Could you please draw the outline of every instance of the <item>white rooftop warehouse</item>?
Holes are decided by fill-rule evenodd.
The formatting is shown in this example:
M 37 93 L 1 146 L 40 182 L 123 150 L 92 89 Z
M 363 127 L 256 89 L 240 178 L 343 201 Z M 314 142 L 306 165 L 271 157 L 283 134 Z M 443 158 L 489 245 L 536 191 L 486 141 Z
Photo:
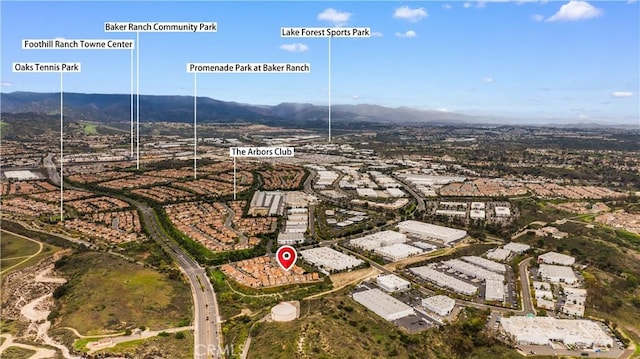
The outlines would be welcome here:
M 461 240 L 467 235 L 467 231 L 446 227 L 440 226 L 412 220 L 399 222 L 398 227 L 401 233 L 412 235 L 424 239 L 432 239 L 440 241 L 445 244 L 449 244 Z
M 474 277 L 483 280 L 504 280 L 504 275 L 493 272 L 472 264 L 456 259 L 453 259 L 445 261 L 441 263 L 452 269 L 465 275 Z
M 477 287 L 433 269 L 426 266 L 410 268 L 410 271 L 422 278 L 435 284 L 440 287 L 444 288 L 466 295 L 473 295 L 478 291 Z
M 535 317 L 514 316 L 501 319 L 501 324 L 504 330 L 515 339 L 518 344 L 547 345 L 554 341 L 562 341 L 564 344 L 575 345 L 588 348 L 599 347 L 613 346 L 613 338 L 606 333 L 596 322 L 585 320 L 558 319 L 550 317 Z
M 505 294 L 503 280 L 487 280 L 485 288 L 485 300 L 490 301 L 494 301 L 503 302 Z
M 435 313 L 442 316 L 446 316 L 449 315 L 455 306 L 455 300 L 447 296 L 443 295 L 438 295 L 422 299 L 422 306 L 426 309 Z
M 404 234 L 394 231 L 387 230 L 372 234 L 359 238 L 352 239 L 349 243 L 356 248 L 360 248 L 364 250 L 372 250 L 380 247 L 398 243 L 403 243 L 407 242 L 407 238 Z
M 465 261 L 476 265 L 489 270 L 499 273 L 506 273 L 506 265 L 499 263 L 476 256 L 464 256 L 460 258 Z
M 393 262 L 398 261 L 407 257 L 417 255 L 422 253 L 424 251 L 422 249 L 415 247 L 402 243 L 396 243 L 391 245 L 377 248 L 375 248 L 373 252 L 383 257 L 383 259 Z
M 413 308 L 378 289 L 372 289 L 353 293 L 353 299 L 386 320 L 391 321 L 414 314 Z
M 571 266 L 576 262 L 574 257 L 555 252 L 548 252 L 538 256 L 538 262 L 541 263 L 552 264 L 556 264 L 566 266 Z
M 503 246 L 503 248 L 512 252 L 520 254 L 530 249 L 531 248 L 529 245 L 520 243 L 512 242 L 509 243 Z
M 562 283 L 573 284 L 577 282 L 578 280 L 576 276 L 571 267 L 555 265 L 544 264 L 540 264 L 538 272 L 540 276 L 543 280 L 547 280 L 553 283 Z
M 486 257 L 491 260 L 500 261 L 506 261 L 510 255 L 511 251 L 501 248 L 495 248 L 497 249 L 490 250 L 486 253 Z
M 304 260 L 319 268 L 320 270 L 331 271 L 340 271 L 352 268 L 364 263 L 362 260 L 342 253 L 333 249 L 326 247 L 320 247 L 301 251 L 299 251 Z
M 398 276 L 393 274 L 387 275 L 381 275 L 377 277 L 376 281 L 379 286 L 383 289 L 389 292 L 401 291 L 410 289 L 410 282 L 403 279 Z

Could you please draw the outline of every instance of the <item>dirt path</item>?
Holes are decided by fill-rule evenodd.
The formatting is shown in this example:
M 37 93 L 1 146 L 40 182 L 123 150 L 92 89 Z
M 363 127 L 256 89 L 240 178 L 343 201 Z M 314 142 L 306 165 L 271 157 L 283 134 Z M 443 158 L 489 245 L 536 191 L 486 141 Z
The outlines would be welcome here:
M 158 330 L 152 331 L 148 329 L 139 333 L 133 334 L 126 336 L 107 338 L 97 341 L 93 342 L 89 342 L 86 346 L 89 350 L 88 354 L 91 354 L 99 350 L 115 347 L 117 345 L 122 343 L 154 337 L 163 332 L 168 333 L 174 333 L 189 330 L 194 330 L 193 326 L 184 326 L 186 327 L 181 327 Z
M 42 359 L 55 357 L 56 353 L 55 351 L 47 348 L 43 348 L 29 345 L 20 343 L 13 343 L 14 336 L 10 334 L 2 334 L 0 337 L 5 338 L 4 342 L 0 346 L 0 358 L 3 352 L 10 347 L 17 347 L 25 349 L 34 351 L 35 353 L 28 359 Z
M 329 276 L 331 280 L 334 284 L 334 288 L 328 291 L 317 293 L 303 299 L 304 300 L 309 300 L 314 299 L 339 290 L 349 285 L 354 284 L 363 280 L 377 275 L 381 273 L 379 270 L 373 267 L 362 269 L 350 272 L 339 273 L 334 275 Z

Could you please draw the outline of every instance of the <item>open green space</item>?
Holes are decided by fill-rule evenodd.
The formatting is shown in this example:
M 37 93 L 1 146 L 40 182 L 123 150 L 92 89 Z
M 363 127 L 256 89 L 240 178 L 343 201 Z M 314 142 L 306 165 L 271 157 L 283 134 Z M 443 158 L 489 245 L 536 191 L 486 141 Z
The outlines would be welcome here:
M 0 231 L 0 258 L 5 259 L 15 257 L 21 257 L 33 255 L 39 250 L 39 244 L 20 236 L 15 235 L 5 231 Z
M 121 258 L 102 253 L 81 252 L 64 258 L 56 263 L 57 270 L 70 281 L 54 291 L 57 306 L 50 316 L 56 327 L 72 327 L 85 335 L 100 334 L 143 326 L 156 330 L 178 326 L 190 320 L 192 307 L 189 286 L 181 279 L 171 279 L 169 274 L 164 273 L 129 262 Z
M 1 357 L 4 359 L 25 359 L 29 358 L 35 354 L 35 351 L 29 349 L 12 346 L 3 351 Z
M 85 123 L 83 126 L 83 130 L 85 135 L 96 135 L 97 133 L 97 126 L 94 124 L 89 123 Z
M 2 275 L 6 275 L 11 272 L 34 264 L 43 258 L 49 256 L 61 248 L 48 244 L 43 244 L 42 251 L 39 253 L 40 244 L 20 236 L 15 235 L 6 231 L 2 231 L 0 237 L 0 268 Z
M 193 336 L 192 332 L 186 331 L 176 333 L 167 333 L 150 338 L 130 341 L 118 344 L 112 348 L 108 348 L 96 351 L 94 355 L 107 354 L 121 355 L 127 357 L 141 358 L 152 357 L 175 358 L 188 358 L 193 357 Z M 88 342 L 98 340 L 96 339 L 81 339 L 75 342 L 74 347 L 84 346 Z

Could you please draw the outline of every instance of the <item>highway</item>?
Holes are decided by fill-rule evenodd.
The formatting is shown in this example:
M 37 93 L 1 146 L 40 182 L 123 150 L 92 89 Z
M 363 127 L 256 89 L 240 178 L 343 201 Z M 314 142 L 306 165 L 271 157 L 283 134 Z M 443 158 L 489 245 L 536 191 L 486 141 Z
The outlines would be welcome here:
M 179 246 L 171 239 L 161 227 L 152 209 L 145 204 L 134 200 L 129 200 L 140 212 L 151 237 L 163 246 L 171 256 L 178 264 L 189 280 L 194 300 L 194 326 L 195 330 L 194 339 L 194 358 L 198 359 L 211 358 L 222 358 L 224 353 L 221 335 L 221 325 L 215 292 L 207 276 L 206 271 Z
M 178 265 L 180 269 L 188 278 L 191 288 L 194 301 L 194 359 L 207 359 L 220 358 L 224 356 L 225 350 L 222 346 L 221 325 L 215 292 L 207 276 L 206 271 L 175 242 L 167 234 L 162 228 L 153 210 L 147 204 L 121 196 L 116 196 L 136 207 L 139 211 L 152 239 L 161 245 Z M 52 160 L 53 154 L 49 154 L 42 160 L 52 182 L 59 184 L 60 180 L 56 167 Z
M 49 179 L 55 184 L 58 185 L 60 184 L 60 177 L 57 171 L 55 164 L 54 165 L 52 158 L 56 155 L 52 153 L 50 153 L 43 159 L 43 163 L 46 170 L 47 170 Z
M 536 314 L 531 296 L 529 282 L 529 277 L 527 271 L 528 265 L 533 258 L 533 257 L 521 261 L 519 264 L 519 270 L 521 291 L 522 311 L 525 315 L 529 313 Z

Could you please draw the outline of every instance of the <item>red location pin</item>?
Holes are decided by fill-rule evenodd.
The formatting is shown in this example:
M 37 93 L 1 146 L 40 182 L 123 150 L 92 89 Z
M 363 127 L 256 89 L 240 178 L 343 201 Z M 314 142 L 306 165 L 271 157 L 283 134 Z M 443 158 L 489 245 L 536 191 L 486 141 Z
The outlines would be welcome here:
M 297 253 L 294 247 L 287 245 L 279 247 L 276 253 L 276 258 L 279 264 L 285 271 L 289 271 L 295 263 L 297 259 Z

